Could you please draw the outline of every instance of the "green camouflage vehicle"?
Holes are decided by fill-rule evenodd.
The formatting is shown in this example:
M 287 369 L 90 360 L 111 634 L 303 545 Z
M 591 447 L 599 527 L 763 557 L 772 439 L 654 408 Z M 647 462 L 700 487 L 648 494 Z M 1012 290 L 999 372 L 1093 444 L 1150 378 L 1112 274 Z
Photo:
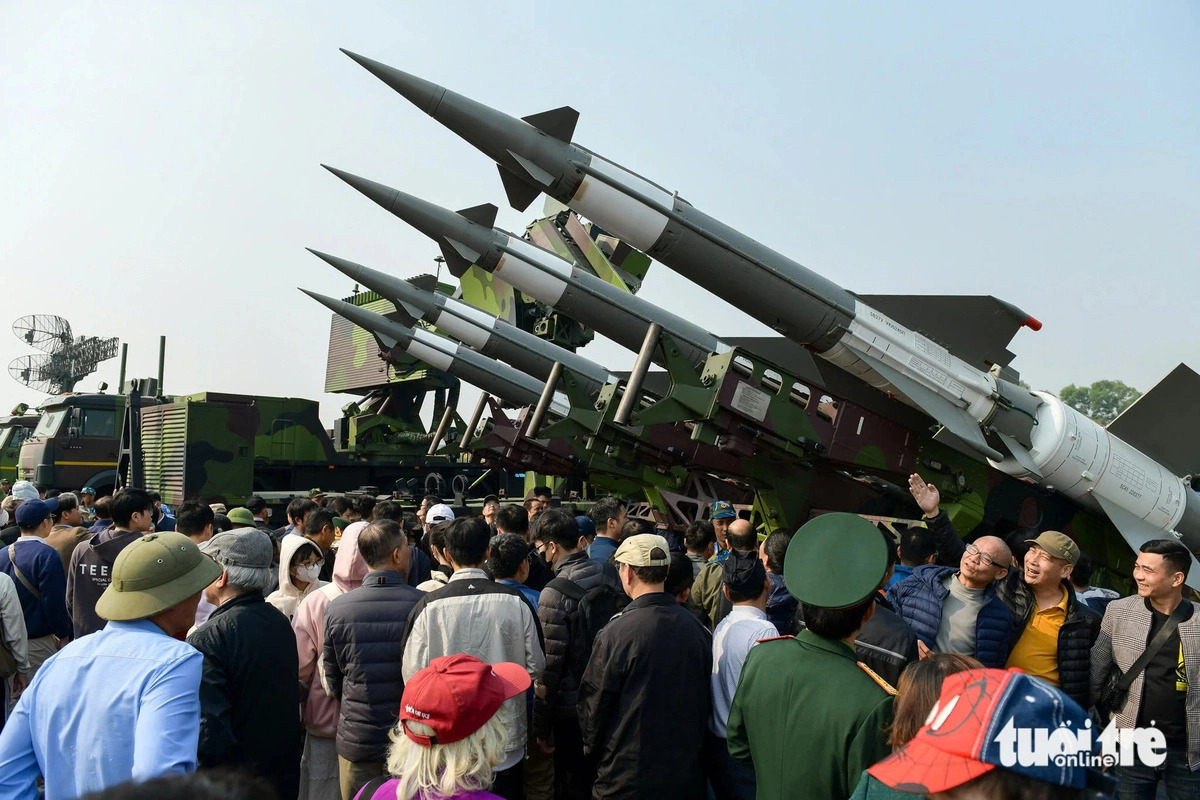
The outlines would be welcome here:
M 22 404 L 13 409 L 12 415 L 0 417 L 0 478 L 15 482 L 18 478 L 18 465 L 21 445 L 36 426 L 40 417 L 36 414 L 26 414 L 27 406 Z

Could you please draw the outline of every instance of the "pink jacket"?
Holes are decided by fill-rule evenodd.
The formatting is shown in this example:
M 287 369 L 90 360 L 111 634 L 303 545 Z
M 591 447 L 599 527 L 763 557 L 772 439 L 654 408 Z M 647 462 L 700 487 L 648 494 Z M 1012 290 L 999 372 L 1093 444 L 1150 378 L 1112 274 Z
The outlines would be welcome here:
M 343 532 L 336 556 L 332 583 L 307 594 L 297 607 L 292 622 L 297 641 L 300 680 L 309 686 L 308 696 L 302 707 L 302 719 L 307 730 L 313 735 L 326 738 L 335 737 L 341 704 L 325 692 L 319 672 L 323 643 L 325 609 L 330 601 L 337 596 L 360 586 L 369 569 L 359 553 L 357 541 L 359 532 L 366 526 L 365 521 L 350 524 Z

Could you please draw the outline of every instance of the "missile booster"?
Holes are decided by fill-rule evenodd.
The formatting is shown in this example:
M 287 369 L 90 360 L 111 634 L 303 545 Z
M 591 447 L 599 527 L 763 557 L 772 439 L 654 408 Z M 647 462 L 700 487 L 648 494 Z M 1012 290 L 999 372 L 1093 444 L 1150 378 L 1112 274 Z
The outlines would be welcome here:
M 1001 369 L 969 361 L 822 276 L 695 208 L 683 198 L 571 141 L 579 114 L 568 106 L 519 119 L 387 65 L 343 51 L 407 99 L 496 162 L 511 206 L 523 210 L 542 192 L 868 384 L 923 411 L 943 426 L 936 437 L 959 450 L 976 454 L 1006 474 L 1051 489 L 1107 515 L 1135 551 L 1146 540 L 1172 533 L 1194 552 L 1200 552 L 1200 497 L 1185 479 L 1046 392 L 1032 392 L 1007 379 Z M 1001 304 L 1014 322 L 1037 331 L 1042 323 L 1009 304 Z

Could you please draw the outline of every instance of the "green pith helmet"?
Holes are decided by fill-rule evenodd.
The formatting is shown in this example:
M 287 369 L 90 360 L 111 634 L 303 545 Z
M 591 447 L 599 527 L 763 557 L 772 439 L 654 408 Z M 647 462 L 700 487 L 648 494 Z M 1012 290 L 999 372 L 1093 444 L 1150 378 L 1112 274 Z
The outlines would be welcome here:
M 189 537 L 175 532 L 160 532 L 149 534 L 129 544 L 117 557 L 112 569 L 112 580 L 96 604 L 96 612 L 101 618 L 113 621 L 128 621 L 148 618 L 173 607 L 193 596 L 222 575 L 222 567 L 204 555 Z
M 819 516 L 803 525 L 792 538 L 787 550 L 784 568 L 784 578 L 789 592 L 801 602 L 814 606 L 833 609 L 847 608 L 858 604 L 868 598 L 879 588 L 887 569 L 888 562 L 887 543 L 874 524 L 857 515 L 846 513 L 832 513 Z

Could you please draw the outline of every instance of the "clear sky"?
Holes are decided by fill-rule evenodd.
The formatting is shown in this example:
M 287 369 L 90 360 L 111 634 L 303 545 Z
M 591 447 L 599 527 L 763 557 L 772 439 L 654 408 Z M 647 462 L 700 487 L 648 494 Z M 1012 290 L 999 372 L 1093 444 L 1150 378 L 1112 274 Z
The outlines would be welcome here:
M 1044 330 L 1017 334 L 1014 364 L 1036 389 L 1117 377 L 1145 390 L 1183 359 L 1200 369 L 1200 12 L 1194 3 L 654 3 L 640 2 L 321 3 L 278 2 L 3 4 L 0 8 L 0 326 L 32 312 L 62 314 L 79 333 L 116 336 L 130 344 L 130 374 L 153 375 L 159 334 L 168 336 L 166 386 L 171 393 L 211 390 L 321 398 L 327 425 L 346 398 L 322 396 L 329 314 L 295 290 L 296 285 L 342 297 L 350 283 L 302 249 L 307 245 L 407 277 L 433 268 L 435 245 L 318 167 L 324 161 L 456 209 L 489 201 L 502 206 L 500 224 L 518 231 L 534 216 L 509 210 L 493 164 L 337 51 L 345 46 L 519 116 L 569 104 L 581 112 L 576 141 L 684 195 L 698 207 L 850 289 L 862 293 L 995 294 L 1043 320 Z M 653 266 L 643 296 L 723 334 L 762 334 L 760 324 L 660 265 Z M 634 355 L 600 340 L 583 352 L 615 369 L 629 368 Z M 0 377 L 0 412 L 42 396 Z M 2 333 L 0 367 L 30 350 Z M 117 380 L 115 359 L 79 388 Z

